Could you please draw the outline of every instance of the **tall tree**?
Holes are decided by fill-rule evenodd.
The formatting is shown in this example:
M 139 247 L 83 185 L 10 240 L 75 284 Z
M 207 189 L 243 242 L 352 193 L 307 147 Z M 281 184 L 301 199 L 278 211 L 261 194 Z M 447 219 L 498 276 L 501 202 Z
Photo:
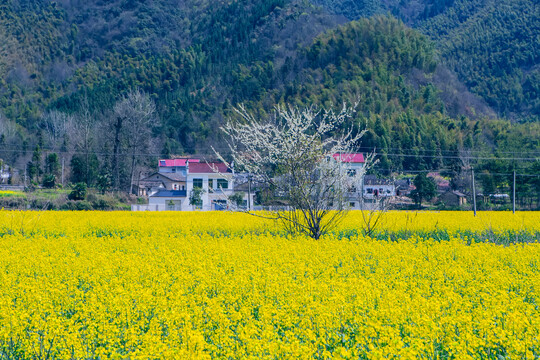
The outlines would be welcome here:
M 81 174 L 83 178 L 79 178 L 77 182 L 83 182 L 90 187 L 94 180 L 94 175 L 92 170 L 95 166 L 97 159 L 94 148 L 95 144 L 96 126 L 95 116 L 91 112 L 87 97 L 84 97 L 81 103 L 81 110 L 77 117 L 77 123 L 74 130 L 75 140 L 76 159 L 75 162 L 78 162 L 80 167 L 84 173 Z M 74 161 L 72 158 L 72 164 Z
M 431 177 L 427 177 L 426 173 L 422 172 L 417 175 L 414 180 L 414 184 L 416 189 L 411 192 L 411 195 L 413 199 L 420 209 L 423 200 L 431 200 L 437 193 L 436 183 Z
M 317 240 L 336 226 L 345 215 L 348 207 L 349 191 L 353 186 L 358 186 L 363 176 L 363 170 L 352 176 L 346 170 L 345 158 L 335 154 L 347 154 L 353 151 L 365 131 L 339 131 L 345 121 L 352 116 L 353 109 L 344 106 L 339 113 L 312 108 L 300 109 L 292 107 L 277 107 L 274 117 L 261 120 L 241 107 L 237 112 L 242 118 L 241 123 L 229 120 L 223 130 L 230 137 L 229 145 L 231 160 L 229 166 L 246 172 L 258 181 L 275 190 L 275 195 L 282 198 L 287 204 L 287 210 L 275 212 L 271 217 L 281 221 L 287 230 L 301 232 Z
M 132 194 L 134 177 L 138 157 L 142 151 L 147 151 L 151 137 L 153 127 L 157 125 L 156 108 L 154 101 L 150 97 L 150 96 L 139 89 L 136 89 L 131 91 L 120 100 L 115 106 L 114 111 L 117 117 L 117 124 L 115 127 L 116 134 L 115 139 L 115 157 L 117 157 L 119 149 L 122 133 L 124 138 L 127 149 L 131 157 L 129 194 Z

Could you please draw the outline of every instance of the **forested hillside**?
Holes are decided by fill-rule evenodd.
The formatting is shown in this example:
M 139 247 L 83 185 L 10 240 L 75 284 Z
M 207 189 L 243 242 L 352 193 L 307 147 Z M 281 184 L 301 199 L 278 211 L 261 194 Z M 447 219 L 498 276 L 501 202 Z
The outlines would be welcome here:
M 458 77 L 471 91 L 484 99 L 500 116 L 520 121 L 537 121 L 540 114 L 540 4 L 533 0 L 509 0 L 495 1 L 473 0 L 406 0 L 402 1 L 388 0 L 315 0 L 331 12 L 343 15 L 352 20 L 378 13 L 390 12 L 408 24 L 432 38 L 440 52 L 440 61 L 457 73 Z
M 349 125 L 370 129 L 361 146 L 391 154 L 381 156 L 383 170 L 440 168 L 456 162 L 443 155 L 473 148 L 489 154 L 519 149 L 538 150 L 538 108 L 538 25 L 534 19 L 538 6 L 531 1 L 508 2 L 502 9 L 475 1 L 375 1 L 353 2 L 325 1 L 314 4 L 298 0 L 241 0 L 220 2 L 165 0 L 152 1 L 8 0 L 0 4 L 0 158 L 40 182 L 47 172 L 45 158 L 50 153 L 60 154 L 72 166 L 71 180 L 117 187 L 125 186 L 137 165 L 152 164 L 158 156 L 192 153 L 209 154 L 209 144 L 221 145 L 219 126 L 239 102 L 264 117 L 277 104 L 338 106 L 343 102 L 358 102 L 357 115 Z M 119 111 L 128 93 L 137 89 L 155 103 L 156 108 L 145 147 L 136 158 L 128 130 L 119 122 Z M 512 125 L 508 119 L 530 122 Z M 359 19 L 349 22 L 343 14 Z

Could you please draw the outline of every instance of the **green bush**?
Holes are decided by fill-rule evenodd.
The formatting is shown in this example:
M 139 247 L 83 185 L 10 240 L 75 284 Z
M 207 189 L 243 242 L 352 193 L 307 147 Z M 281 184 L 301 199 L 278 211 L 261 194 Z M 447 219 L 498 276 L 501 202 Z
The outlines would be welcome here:
M 69 195 L 68 194 L 68 199 L 71 200 L 79 201 L 81 200 L 85 200 L 87 192 L 87 187 L 85 183 L 78 183 L 74 185 L 73 189 Z
M 50 175 L 46 175 L 43 180 L 43 184 L 42 184 L 44 188 L 51 189 L 56 187 L 56 176 L 52 174 L 48 174 Z

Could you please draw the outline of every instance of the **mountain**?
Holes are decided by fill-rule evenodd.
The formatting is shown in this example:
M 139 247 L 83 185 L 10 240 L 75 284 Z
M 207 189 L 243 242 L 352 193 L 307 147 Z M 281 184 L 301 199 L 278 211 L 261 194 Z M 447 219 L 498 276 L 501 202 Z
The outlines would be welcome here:
M 0 7 L 0 156 L 22 171 L 32 157 L 39 163 L 44 151 L 62 153 L 76 165 L 91 166 L 106 175 L 115 166 L 110 153 L 125 156 L 121 167 L 128 168 L 126 142 L 114 137 L 116 122 L 114 107 L 130 90 L 140 89 L 156 101 L 158 121 L 152 126 L 152 144 L 136 162 L 152 164 L 157 155 L 192 153 L 208 154 L 209 144 L 222 144 L 220 126 L 239 102 L 264 117 L 277 104 L 336 106 L 344 102 L 358 102 L 356 116 L 349 125 L 370 128 L 362 145 L 398 155 L 382 157 L 384 167 L 390 170 L 436 168 L 451 162 L 442 155 L 463 148 L 477 148 L 490 153 L 526 146 L 530 151 L 539 149 L 534 137 L 538 134 L 538 24 L 534 20 L 539 6 L 532 1 L 506 1 L 500 10 L 490 1 L 381 0 L 309 2 L 305 0 L 231 0 L 216 2 L 201 0 L 109 0 L 5 0 Z M 510 119 L 530 123 L 513 124 Z
M 540 4 L 533 0 L 404 0 L 400 1 L 388 0 L 316 0 L 317 3 L 334 13 L 341 14 L 351 20 L 379 13 L 390 13 L 427 35 L 434 41 L 440 54 L 441 62 L 457 74 L 460 81 L 464 83 L 471 92 L 480 96 L 498 115 L 520 121 L 537 121 L 540 114 L 540 16 Z

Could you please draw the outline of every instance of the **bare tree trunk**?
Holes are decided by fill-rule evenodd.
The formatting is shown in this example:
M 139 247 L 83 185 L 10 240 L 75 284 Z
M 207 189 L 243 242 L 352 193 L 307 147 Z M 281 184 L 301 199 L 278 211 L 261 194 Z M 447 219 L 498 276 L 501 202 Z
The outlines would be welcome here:
M 135 159 L 136 159 L 135 155 L 135 151 L 133 151 L 132 154 L 132 161 L 130 175 L 130 184 L 129 193 L 131 196 L 133 189 L 133 185 L 135 169 Z
M 119 116 L 118 115 L 116 124 L 114 125 L 115 129 L 115 136 L 113 154 L 114 152 L 114 159 L 113 164 L 114 162 L 115 180 L 115 188 L 118 192 L 120 186 L 120 182 L 119 159 L 120 141 L 120 137 L 122 126 L 122 124 L 123 120 L 121 116 Z

